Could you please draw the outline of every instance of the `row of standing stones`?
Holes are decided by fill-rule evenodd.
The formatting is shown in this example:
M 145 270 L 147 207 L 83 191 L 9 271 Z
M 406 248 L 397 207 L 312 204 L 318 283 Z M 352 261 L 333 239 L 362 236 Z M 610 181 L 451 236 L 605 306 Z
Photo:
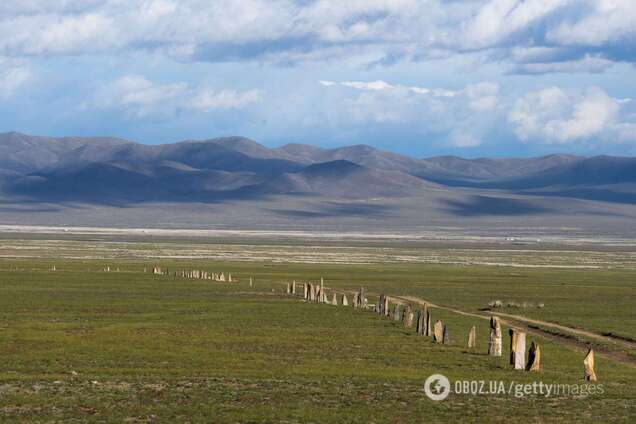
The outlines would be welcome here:
M 184 270 L 174 271 L 171 273 L 169 269 L 163 269 L 158 266 L 153 266 L 151 271 L 153 275 L 170 276 L 174 278 L 182 278 L 202 280 L 210 280 L 218 282 L 224 282 L 237 283 L 240 281 L 233 277 L 231 273 L 226 276 L 224 272 L 219 273 L 215 273 L 202 270 Z M 144 266 L 144 273 L 148 273 L 148 268 Z M 107 271 L 110 271 L 109 267 Z
M 431 312 L 426 304 L 416 312 L 409 303 L 402 308 L 399 303 L 391 304 L 387 295 L 380 294 L 377 305 L 369 305 L 363 287 L 353 294 L 351 305 L 357 309 L 368 310 L 370 309 L 381 315 L 403 323 L 404 327 L 411 328 L 416 323 L 415 330 L 418 335 L 432 337 L 434 342 L 444 344 L 450 343 L 448 326 L 437 320 L 432 325 Z M 539 372 L 541 368 L 541 350 L 539 344 L 533 341 L 528 352 L 528 358 L 526 362 L 526 332 L 511 327 L 509 331 L 510 341 L 510 364 L 517 370 L 524 370 L 530 372 Z M 297 295 L 301 285 L 303 299 L 310 302 L 324 303 L 334 305 L 350 306 L 346 293 L 340 296 L 334 291 L 329 301 L 324 284 L 324 278 L 319 284 L 291 282 L 287 284 L 287 294 Z M 500 318 L 496 316 L 491 316 L 490 323 L 490 332 L 488 346 L 488 355 L 493 356 L 502 356 L 502 334 Z M 584 380 L 589 381 L 598 381 L 594 368 L 594 350 L 590 346 L 583 361 L 584 369 Z M 468 335 L 467 346 L 470 350 L 476 348 L 476 327 L 472 326 Z

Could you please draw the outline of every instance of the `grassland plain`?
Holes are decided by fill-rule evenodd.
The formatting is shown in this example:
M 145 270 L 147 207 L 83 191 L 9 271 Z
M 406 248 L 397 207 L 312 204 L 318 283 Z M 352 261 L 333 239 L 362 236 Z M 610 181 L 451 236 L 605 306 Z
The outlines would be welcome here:
M 557 343 L 529 335 L 542 345 L 544 371 L 534 375 L 509 369 L 506 358 L 486 357 L 487 322 L 434 308 L 433 315 L 449 325 L 451 346 L 436 345 L 389 320 L 350 308 L 305 303 L 282 293 L 283 281 L 327 278 L 327 285 L 344 291 L 364 285 L 368 291 L 417 296 L 474 311 L 494 298 L 546 303 L 544 308 L 522 310 L 525 315 L 634 336 L 634 272 L 629 270 L 544 269 L 428 264 L 315 264 L 164 259 L 159 261 L 20 259 L 0 260 L 0 420 L 6 422 L 96 421 L 117 422 L 420 422 L 457 420 L 483 422 L 519 420 L 577 422 L 633 422 L 636 418 L 636 368 L 598 358 L 597 371 L 605 392 L 601 395 L 517 398 L 508 394 L 474 396 L 453 394 L 444 402 L 431 402 L 423 392 L 423 381 L 437 371 L 452 380 L 500 380 L 504 382 L 582 384 L 582 355 Z M 155 263 L 173 270 L 194 268 L 230 272 L 243 281 L 237 285 L 159 277 L 142 273 L 143 267 Z M 472 352 L 463 347 L 471 325 L 477 325 L 478 348 Z M 257 278 L 253 289 L 245 283 L 248 275 Z M 105 265 L 120 272 L 101 272 Z

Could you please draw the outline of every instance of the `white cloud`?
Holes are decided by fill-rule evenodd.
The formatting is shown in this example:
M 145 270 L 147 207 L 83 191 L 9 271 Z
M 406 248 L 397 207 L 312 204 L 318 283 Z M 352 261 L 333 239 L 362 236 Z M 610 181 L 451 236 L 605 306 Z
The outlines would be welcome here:
M 590 66 L 593 71 L 604 70 L 607 64 L 598 60 L 634 61 L 632 46 L 636 30 L 636 9 L 632 0 L 355 0 L 344 2 L 317 0 L 312 2 L 288 0 L 127 0 L 4 0 L 0 5 L 0 54 L 16 56 L 111 54 L 140 50 L 160 53 L 179 60 L 214 61 L 260 61 L 287 63 L 299 61 L 346 60 L 356 57 L 369 63 L 388 64 L 401 60 L 415 60 L 480 50 L 497 51 L 496 60 L 515 61 L 514 48 L 556 49 L 560 55 L 532 66 L 526 62 L 521 72 L 544 72 L 541 65 L 545 63 L 575 62 L 591 54 L 597 61 L 589 59 L 583 64 L 561 66 L 559 72 L 587 72 Z
M 582 58 L 570 61 L 552 62 L 546 62 L 524 63 L 519 64 L 513 69 L 518 73 L 536 74 L 555 73 L 575 73 L 579 72 L 596 73 L 602 72 L 613 66 L 614 62 L 604 58 L 587 54 Z
M 475 17 L 463 23 L 463 31 L 459 35 L 462 45 L 466 47 L 477 48 L 489 47 L 504 41 L 508 36 L 526 28 L 547 15 L 559 7 L 567 4 L 568 0 L 490 0 L 479 11 Z
M 628 133 L 636 124 L 636 116 L 630 116 L 626 113 L 631 102 L 621 102 L 607 95 L 603 90 L 593 87 L 580 92 L 568 92 L 556 87 L 552 87 L 527 94 L 515 102 L 514 106 L 508 115 L 508 119 L 520 139 L 524 141 L 551 144 L 557 143 L 592 142 L 599 140 L 606 142 L 620 142 L 629 141 L 636 138 L 635 136 L 630 137 Z
M 636 31 L 636 8 L 633 0 L 601 0 L 591 1 L 585 1 L 590 7 L 591 11 L 580 19 L 567 19 L 547 32 L 548 41 L 565 45 L 580 45 L 601 46 L 605 44 L 619 41 L 623 39 L 628 43 L 633 44 Z
M 435 97 L 445 97 L 449 98 L 457 96 L 459 93 L 456 91 L 450 90 L 443 88 L 434 88 L 430 89 L 425 87 L 394 85 L 384 81 L 380 80 L 370 82 L 356 81 L 350 81 L 340 82 L 320 80 L 319 84 L 328 87 L 343 86 L 360 90 L 378 91 L 387 90 L 407 90 L 420 95 L 431 95 Z
M 384 81 L 378 80 L 379 81 L 368 82 L 352 81 L 342 82 L 341 85 L 353 88 L 364 90 L 384 90 L 393 88 L 392 85 Z
M 185 108 L 207 112 L 220 109 L 240 109 L 254 103 L 261 101 L 261 93 L 257 90 L 240 91 L 225 89 L 216 91 L 206 87 L 192 87 L 184 82 L 165 84 L 156 84 L 141 76 L 135 75 L 126 75 L 108 84 L 96 93 L 93 105 L 102 108 L 122 108 L 130 111 L 136 116 L 144 116 L 152 113 L 179 108 Z
M 469 101 L 469 105 L 472 110 L 477 111 L 486 111 L 494 109 L 497 106 L 498 100 L 499 85 L 489 82 L 483 82 L 477 84 L 466 86 L 465 93 Z
M 6 99 L 14 95 L 18 89 L 33 78 L 31 70 L 27 67 L 10 63 L 13 61 L 5 61 L 0 59 L 0 99 Z
M 195 95 L 187 104 L 190 108 L 206 111 L 217 109 L 240 109 L 248 105 L 262 101 L 262 93 L 258 90 L 249 90 L 244 92 L 240 92 L 233 90 L 223 90 L 219 91 L 207 90 L 203 90 Z
M 394 131 L 406 131 L 435 140 L 440 143 L 461 148 L 472 148 L 482 144 L 486 133 L 501 120 L 499 109 L 499 86 L 491 82 L 478 83 L 454 90 L 444 88 L 415 86 L 379 81 L 366 82 L 356 81 L 337 82 L 329 80 L 328 88 L 328 102 L 322 110 L 313 108 L 314 119 L 307 121 L 309 125 L 334 127 L 345 133 L 365 130 L 376 127 L 387 127 Z

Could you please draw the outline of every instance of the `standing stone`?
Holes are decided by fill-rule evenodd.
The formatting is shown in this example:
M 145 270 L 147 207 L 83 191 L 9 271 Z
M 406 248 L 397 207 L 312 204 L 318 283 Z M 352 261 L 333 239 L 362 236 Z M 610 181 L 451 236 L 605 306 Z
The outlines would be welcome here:
M 389 301 L 387 296 L 385 296 L 383 304 L 383 311 L 384 315 L 388 317 L 389 315 Z
M 468 337 L 468 348 L 475 348 L 476 346 L 476 328 L 477 327 L 473 326 L 470 331 Z
M 500 321 L 499 317 L 492 316 L 490 322 L 490 330 L 489 347 L 488 354 L 491 356 L 502 356 L 502 337 Z
M 320 297 L 319 302 L 324 303 L 326 302 L 326 295 L 324 291 L 324 278 L 321 277 L 320 286 Z
M 249 287 L 253 287 L 253 277 L 250 277 L 249 283 Z
M 291 286 L 288 282 L 287 284 L 286 291 L 287 294 L 291 294 Z
M 292 294 L 295 295 L 296 293 L 296 283 L 295 279 L 292 283 Z
M 416 327 L 416 334 L 421 335 L 425 335 L 425 315 L 424 313 L 421 309 L 418 313 L 418 315 Z
M 590 381 L 594 382 L 598 380 L 594 369 L 595 364 L 594 357 L 594 352 L 591 346 L 584 360 L 584 378 L 586 381 Z
M 337 294 L 335 293 L 334 292 L 333 297 L 331 303 L 332 305 L 336 306 L 338 305 Z
M 443 323 L 439 320 L 437 320 L 434 325 L 434 341 L 437 343 L 442 343 L 443 341 Z
M 407 316 L 407 321 L 405 322 L 405 326 L 408 328 L 412 327 L 414 319 L 414 312 L 411 310 L 410 310 L 408 315 Z
M 367 306 L 367 299 L 366 299 L 363 286 L 361 286 L 360 289 L 360 305 L 358 305 L 362 308 L 366 308 Z
M 393 319 L 395 321 L 400 321 L 401 317 L 400 311 L 400 307 L 397 303 L 395 306 L 394 304 Z
M 525 360 L 526 338 L 526 333 L 514 329 L 510 329 L 511 344 L 510 351 L 510 361 L 511 365 L 513 365 L 515 369 L 522 370 L 525 368 Z
M 403 318 L 404 327 L 408 328 L 412 327 L 413 322 L 414 318 L 414 314 L 410 305 L 408 305 L 405 309 L 404 315 Z
M 445 325 L 443 327 L 443 344 L 449 344 L 450 342 L 449 340 L 448 327 L 449 326 Z
M 379 300 L 378 303 L 377 312 L 379 315 L 383 315 L 384 313 L 384 306 L 385 296 L 384 294 L 380 294 Z
M 511 365 L 515 365 L 515 356 L 516 342 L 517 334 L 518 334 L 516 330 L 511 328 L 510 330 L 509 328 L 510 344 L 510 356 L 509 361 Z
M 408 311 L 409 313 L 410 305 L 407 305 L 403 308 L 401 318 L 402 322 L 406 322 Z
M 306 301 L 307 300 L 309 296 L 308 291 L 308 286 L 307 284 L 303 284 L 303 297 Z M 251 278 L 250 281 L 251 283 Z
M 347 294 L 343 294 L 342 302 L 342 306 L 348 306 L 349 304 L 348 299 L 346 295 Z
M 535 372 L 540 371 L 540 367 L 541 353 L 539 345 L 532 342 L 528 355 L 528 361 L 526 367 L 526 371 Z
M 426 308 L 426 320 L 425 324 L 426 336 L 430 337 L 431 336 L 433 331 L 432 326 L 432 319 L 429 311 Z

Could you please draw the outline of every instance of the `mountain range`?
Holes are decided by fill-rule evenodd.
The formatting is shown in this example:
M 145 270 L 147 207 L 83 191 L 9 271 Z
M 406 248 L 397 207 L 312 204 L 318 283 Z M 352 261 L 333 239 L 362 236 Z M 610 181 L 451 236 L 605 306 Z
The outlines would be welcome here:
M 224 199 L 254 199 L 275 195 L 315 196 L 350 199 L 415 197 L 431 191 L 461 189 L 497 190 L 532 195 L 570 197 L 624 203 L 636 203 L 636 158 L 602 156 L 588 157 L 569 155 L 553 155 L 531 158 L 494 159 L 489 158 L 465 159 L 453 156 L 443 156 L 419 159 L 380 150 L 364 145 L 327 149 L 301 144 L 290 144 L 276 148 L 268 148 L 244 137 L 226 137 L 200 141 L 190 140 L 172 144 L 146 145 L 115 138 L 99 137 L 93 138 L 71 137 L 56 138 L 33 136 L 13 132 L 0 135 L 0 187 L 5 196 L 36 201 L 75 201 L 95 203 L 164 201 L 216 201 Z

